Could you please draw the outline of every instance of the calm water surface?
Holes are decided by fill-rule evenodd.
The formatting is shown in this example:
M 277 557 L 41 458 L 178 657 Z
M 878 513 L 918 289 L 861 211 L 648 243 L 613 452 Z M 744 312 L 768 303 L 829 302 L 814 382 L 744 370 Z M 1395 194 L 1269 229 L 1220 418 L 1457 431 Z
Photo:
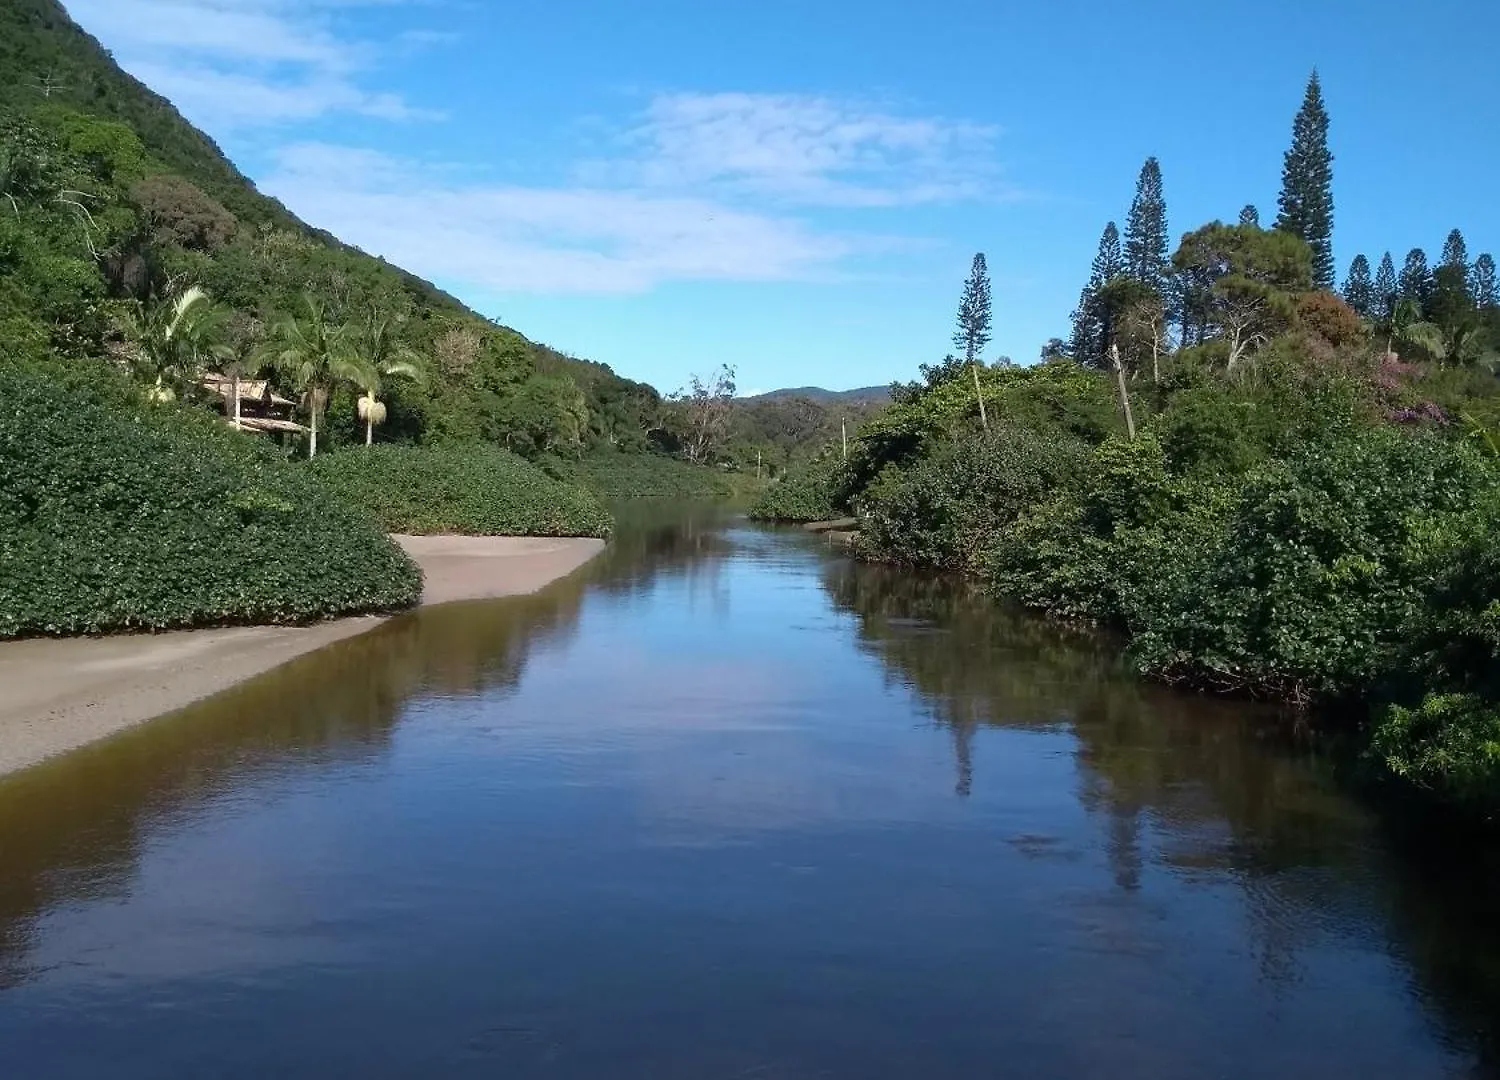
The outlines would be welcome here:
M 1341 791 L 1325 765 L 1265 734 L 1261 716 L 1136 685 L 1118 675 L 1109 649 L 998 609 L 963 586 L 853 565 L 802 533 L 760 531 L 708 511 L 628 524 L 604 560 L 535 598 L 439 608 L 410 616 L 193 709 L 0 783 L 0 1075 L 8 1077 L 557 1077 L 561 1078 L 1264 1077 L 1494 1077 L 1500 977 L 1500 908 L 1483 863 L 1396 834 Z

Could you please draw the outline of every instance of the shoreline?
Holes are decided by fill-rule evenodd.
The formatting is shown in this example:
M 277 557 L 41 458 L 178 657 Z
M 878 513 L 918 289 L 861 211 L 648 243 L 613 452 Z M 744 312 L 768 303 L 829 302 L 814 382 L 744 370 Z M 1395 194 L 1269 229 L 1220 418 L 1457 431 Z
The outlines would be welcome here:
M 334 643 L 369 631 L 396 616 L 369 615 L 342 618 L 303 626 L 250 626 L 91 638 L 31 639 L 0 643 L 0 778 L 177 710 Z M 534 593 L 580 568 L 604 550 L 605 541 L 588 538 L 394 536 L 424 572 L 423 608 L 456 601 L 492 599 Z

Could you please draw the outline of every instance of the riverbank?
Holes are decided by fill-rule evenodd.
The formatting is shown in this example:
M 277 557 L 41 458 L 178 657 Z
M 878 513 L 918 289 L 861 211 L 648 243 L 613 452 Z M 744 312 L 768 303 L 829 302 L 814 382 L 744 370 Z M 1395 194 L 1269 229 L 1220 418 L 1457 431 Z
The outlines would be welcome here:
M 38 639 L 0 644 L 0 774 L 16 771 L 181 708 L 335 642 L 367 632 L 386 620 L 375 615 L 300 626 L 239 627 L 98 638 Z M 425 579 L 422 605 L 530 594 L 583 566 L 603 550 L 605 542 L 596 539 L 434 536 L 395 537 L 422 568 Z

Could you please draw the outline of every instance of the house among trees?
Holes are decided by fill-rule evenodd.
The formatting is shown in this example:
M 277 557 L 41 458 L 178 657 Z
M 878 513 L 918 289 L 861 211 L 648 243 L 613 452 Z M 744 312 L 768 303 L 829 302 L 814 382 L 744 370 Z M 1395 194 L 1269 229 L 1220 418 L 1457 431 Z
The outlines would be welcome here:
M 219 373 L 209 373 L 202 378 L 201 385 L 215 405 L 220 408 L 227 422 L 240 429 L 249 431 L 306 433 L 308 428 L 292 419 L 297 403 L 277 394 L 271 389 L 269 381 L 262 379 L 238 379 Z M 236 381 L 238 390 L 238 401 L 236 401 Z

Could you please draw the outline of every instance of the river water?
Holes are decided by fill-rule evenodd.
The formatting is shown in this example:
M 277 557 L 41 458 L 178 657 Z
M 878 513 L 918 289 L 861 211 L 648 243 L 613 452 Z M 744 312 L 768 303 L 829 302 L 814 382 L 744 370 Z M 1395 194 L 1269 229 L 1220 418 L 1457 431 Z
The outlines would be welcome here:
M 536 597 L 416 612 L 199 706 L 0 783 L 0 1076 L 22 1078 L 110 1077 L 913 1078 L 1477 1077 L 1499 1075 L 1500 911 L 1483 858 L 1398 832 L 1340 788 L 1332 765 L 1272 734 L 1263 715 L 1132 683 L 1107 645 L 998 608 L 964 584 L 855 565 L 804 533 L 756 529 L 716 511 L 629 515 L 606 557 Z

